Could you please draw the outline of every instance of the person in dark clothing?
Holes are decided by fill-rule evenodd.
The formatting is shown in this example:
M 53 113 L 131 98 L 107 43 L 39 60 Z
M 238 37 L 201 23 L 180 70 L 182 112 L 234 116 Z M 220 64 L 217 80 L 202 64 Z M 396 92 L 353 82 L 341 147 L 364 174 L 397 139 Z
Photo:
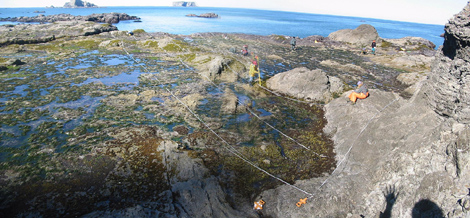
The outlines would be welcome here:
M 296 42 L 296 37 L 294 36 L 291 41 L 290 43 L 292 47 L 292 50 L 295 50 Z
M 375 56 L 376 46 L 376 42 L 374 39 L 371 45 L 372 49 L 372 54 L 374 54 Z

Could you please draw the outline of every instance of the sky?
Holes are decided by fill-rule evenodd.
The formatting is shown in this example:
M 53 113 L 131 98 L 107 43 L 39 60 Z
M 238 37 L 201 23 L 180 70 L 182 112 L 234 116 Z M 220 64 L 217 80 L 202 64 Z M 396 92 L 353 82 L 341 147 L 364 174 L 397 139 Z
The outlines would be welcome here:
M 447 21 L 464 8 L 469 0 L 193 0 L 199 7 L 215 7 L 244 8 L 298 12 L 347 16 L 393 20 L 420 23 L 446 25 Z M 174 0 L 140 0 L 136 1 L 122 0 L 87 0 L 99 6 L 171 6 Z M 58 7 L 62 6 L 69 0 L 0 0 L 0 8 L 23 7 L 43 7 L 52 5 Z

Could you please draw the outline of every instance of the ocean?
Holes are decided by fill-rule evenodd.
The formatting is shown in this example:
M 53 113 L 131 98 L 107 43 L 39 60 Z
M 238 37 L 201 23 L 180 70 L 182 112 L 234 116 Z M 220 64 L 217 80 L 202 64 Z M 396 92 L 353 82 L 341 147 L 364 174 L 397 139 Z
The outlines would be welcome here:
M 444 25 L 435 25 L 358 17 L 354 17 L 314 14 L 264 10 L 229 8 L 193 7 L 106 7 L 102 8 L 83 8 L 79 9 L 63 8 L 0 8 L 0 18 L 25 16 L 29 17 L 39 15 L 33 11 L 44 11 L 43 15 L 48 15 L 65 13 L 75 15 L 86 15 L 97 13 L 119 12 L 140 17 L 142 22 L 125 21 L 115 24 L 119 30 L 131 31 L 135 29 L 143 29 L 147 32 L 162 32 L 187 35 L 200 32 L 244 33 L 246 34 L 269 35 L 273 34 L 304 37 L 315 35 L 327 36 L 332 32 L 342 29 L 353 29 L 362 24 L 370 24 L 376 28 L 380 37 L 385 38 L 400 38 L 408 36 L 422 37 L 431 41 L 438 47 L 443 44 L 444 39 L 440 36 L 444 31 Z M 220 18 L 216 19 L 186 17 L 187 14 L 201 14 L 210 12 L 218 14 Z M 0 24 L 9 24 L 12 22 L 0 22 Z

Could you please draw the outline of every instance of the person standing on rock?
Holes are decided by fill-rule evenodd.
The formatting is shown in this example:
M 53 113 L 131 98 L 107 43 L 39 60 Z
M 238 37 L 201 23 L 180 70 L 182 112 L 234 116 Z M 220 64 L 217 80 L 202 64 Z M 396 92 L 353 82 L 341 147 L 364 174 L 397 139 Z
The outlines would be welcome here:
M 364 99 L 368 97 L 369 95 L 367 87 L 364 85 L 362 81 L 358 81 L 357 85 L 358 85 L 356 90 L 354 91 L 348 96 L 350 100 L 353 105 L 356 103 L 357 99 Z
M 249 77 L 249 82 L 250 86 L 253 80 L 253 78 L 257 73 L 260 77 L 259 73 L 258 64 L 257 60 L 252 60 L 252 62 L 250 66 Z M 257 55 L 255 58 L 258 59 Z
M 375 55 L 376 47 L 376 42 L 374 39 L 371 45 L 372 49 L 372 54 Z
M 244 45 L 242 50 L 241 51 L 241 52 L 243 56 L 247 56 L 249 52 L 248 51 L 248 45 Z
M 290 43 L 293 51 L 295 50 L 296 42 L 296 38 L 294 35 Z

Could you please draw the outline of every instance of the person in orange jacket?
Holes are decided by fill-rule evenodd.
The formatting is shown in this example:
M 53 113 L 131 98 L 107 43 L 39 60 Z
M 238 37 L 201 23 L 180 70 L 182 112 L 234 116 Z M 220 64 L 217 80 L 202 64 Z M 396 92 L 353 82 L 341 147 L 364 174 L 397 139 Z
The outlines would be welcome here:
M 358 81 L 357 85 L 358 85 L 356 90 L 354 91 L 348 96 L 352 104 L 355 104 L 358 98 L 359 99 L 364 99 L 368 97 L 369 95 L 367 87 L 364 85 L 362 81 Z

